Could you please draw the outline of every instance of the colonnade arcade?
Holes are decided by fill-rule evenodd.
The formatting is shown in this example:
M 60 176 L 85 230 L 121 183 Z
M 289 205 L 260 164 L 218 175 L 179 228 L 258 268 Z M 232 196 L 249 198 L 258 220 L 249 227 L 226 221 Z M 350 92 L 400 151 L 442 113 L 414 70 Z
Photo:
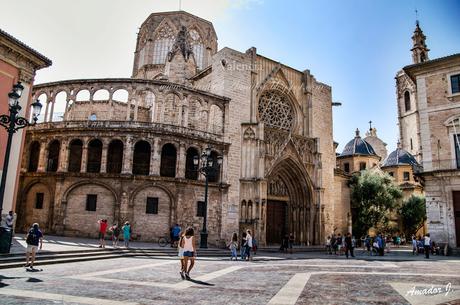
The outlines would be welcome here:
M 152 139 L 136 138 L 132 136 L 120 138 L 88 138 L 90 137 L 53 139 L 48 142 L 44 142 L 35 139 L 30 142 L 25 164 L 27 172 L 62 172 L 85 173 L 101 173 L 116 174 L 149 175 L 184 178 L 192 180 L 198 180 L 199 176 L 193 165 L 193 158 L 200 155 L 201 151 L 206 148 L 182 143 L 169 142 L 156 138 Z M 217 172 L 209 177 L 209 182 L 219 182 L 221 173 Z M 211 155 L 217 165 L 218 151 L 212 150 Z

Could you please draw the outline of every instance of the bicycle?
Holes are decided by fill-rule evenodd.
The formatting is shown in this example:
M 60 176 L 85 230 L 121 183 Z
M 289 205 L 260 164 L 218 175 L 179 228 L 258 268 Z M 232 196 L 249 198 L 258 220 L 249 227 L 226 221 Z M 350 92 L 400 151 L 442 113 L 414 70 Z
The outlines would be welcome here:
M 168 236 L 163 236 L 158 239 L 158 243 L 160 247 L 164 247 L 169 244 L 171 244 L 171 238 Z

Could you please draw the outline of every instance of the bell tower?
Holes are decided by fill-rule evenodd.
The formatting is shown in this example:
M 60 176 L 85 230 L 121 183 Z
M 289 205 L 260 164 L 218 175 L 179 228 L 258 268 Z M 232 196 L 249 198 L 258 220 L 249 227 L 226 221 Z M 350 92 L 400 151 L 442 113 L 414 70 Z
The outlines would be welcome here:
M 429 60 L 428 56 L 428 52 L 429 50 L 426 45 L 425 41 L 426 37 L 421 29 L 419 25 L 419 21 L 417 19 L 416 23 L 416 27 L 414 31 L 414 33 L 412 37 L 413 43 L 413 48 L 411 49 L 413 62 L 415 64 L 422 63 Z

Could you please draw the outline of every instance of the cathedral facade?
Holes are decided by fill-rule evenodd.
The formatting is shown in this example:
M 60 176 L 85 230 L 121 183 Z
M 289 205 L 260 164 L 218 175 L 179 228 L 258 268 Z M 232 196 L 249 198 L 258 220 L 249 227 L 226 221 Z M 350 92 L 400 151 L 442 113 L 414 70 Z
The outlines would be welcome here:
M 208 242 L 215 245 L 229 238 L 233 232 L 251 228 L 261 245 L 278 244 L 284 234 L 292 232 L 298 245 L 322 244 L 326 235 L 334 231 L 345 232 L 348 228 L 349 200 L 341 194 L 346 191 L 345 178 L 334 172 L 336 162 L 332 132 L 332 108 L 331 87 L 316 80 L 309 70 L 300 71 L 258 54 L 254 46 L 243 53 L 226 47 L 218 51 L 216 31 L 211 23 L 187 12 L 152 13 L 141 26 L 138 34 L 131 78 L 71 80 L 35 85 L 33 96 L 46 103 L 44 121 L 27 131 L 18 198 L 19 230 L 37 221 L 48 232 L 73 236 L 97 236 L 97 219 L 121 223 L 127 220 L 132 223 L 134 236 L 141 240 L 154 240 L 169 233 L 172 224 L 202 228 L 205 177 L 196 170 L 192 161 L 210 146 L 214 162 L 221 155 L 224 161 L 209 177 L 209 196 L 207 208 Z

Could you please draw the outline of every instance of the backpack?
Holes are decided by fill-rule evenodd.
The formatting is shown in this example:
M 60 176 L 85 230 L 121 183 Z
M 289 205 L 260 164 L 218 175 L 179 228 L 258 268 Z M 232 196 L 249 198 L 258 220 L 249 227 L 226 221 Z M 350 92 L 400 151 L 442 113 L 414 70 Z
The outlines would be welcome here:
M 28 233 L 26 240 L 26 243 L 29 245 L 38 245 L 39 241 L 38 235 L 36 233 L 35 235 L 35 230 L 31 229 Z

